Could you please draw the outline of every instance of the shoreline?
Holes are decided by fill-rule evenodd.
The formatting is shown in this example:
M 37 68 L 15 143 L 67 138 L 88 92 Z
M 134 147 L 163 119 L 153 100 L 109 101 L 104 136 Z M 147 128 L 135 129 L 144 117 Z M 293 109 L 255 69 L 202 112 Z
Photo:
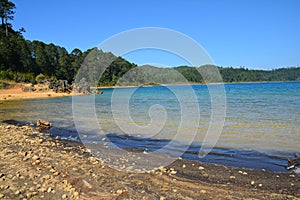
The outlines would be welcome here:
M 0 198 L 9 199 L 23 198 L 32 199 L 134 199 L 232 199 L 300 199 L 300 177 L 293 173 L 285 173 L 271 172 L 218 165 L 186 160 L 177 160 L 170 165 L 150 173 L 130 173 L 111 169 L 98 159 L 94 158 L 86 148 L 80 143 L 56 139 L 40 133 L 32 127 L 0 124 L 0 164 L 1 170 L 0 177 Z
M 23 92 L 20 84 L 18 84 L 12 88 L 4 89 L 0 89 L 0 103 L 1 101 L 12 100 L 17 100 L 32 99 L 49 98 L 68 97 L 76 95 L 77 96 L 82 95 L 84 94 L 72 93 L 57 93 L 49 91 L 45 92 Z M 190 83 L 164 84 L 160 85 L 163 86 L 173 86 L 194 85 L 216 85 L 225 84 L 223 85 L 232 84 L 249 84 L 270 83 L 279 83 L 300 82 L 298 81 L 277 81 L 271 82 L 265 81 L 267 82 L 244 82 L 222 83 Z M 91 90 L 99 89 L 97 90 L 106 89 L 117 89 L 145 87 L 151 87 L 160 86 L 158 85 L 140 85 L 138 86 L 109 86 L 91 87 Z

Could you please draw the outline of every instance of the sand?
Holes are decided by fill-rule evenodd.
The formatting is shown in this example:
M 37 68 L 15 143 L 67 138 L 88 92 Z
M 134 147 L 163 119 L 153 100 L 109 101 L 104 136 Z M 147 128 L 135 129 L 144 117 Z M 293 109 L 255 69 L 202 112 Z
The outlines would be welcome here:
M 30 99 L 43 98 L 60 97 L 71 96 L 74 94 L 61 93 L 57 93 L 49 91 L 45 92 L 23 92 L 21 88 L 21 85 L 15 85 L 14 87 L 6 89 L 0 89 L 0 101 L 7 100 L 11 100 Z

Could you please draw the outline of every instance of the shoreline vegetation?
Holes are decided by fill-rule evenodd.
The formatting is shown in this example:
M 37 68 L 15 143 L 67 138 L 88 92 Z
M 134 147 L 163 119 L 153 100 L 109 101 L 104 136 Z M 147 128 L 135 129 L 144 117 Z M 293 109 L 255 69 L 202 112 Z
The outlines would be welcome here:
M 105 199 L 175 199 L 294 199 L 300 199 L 300 177 L 294 173 L 280 173 L 224 166 L 185 160 L 177 160 L 170 165 L 148 173 L 130 173 L 116 170 L 108 167 L 100 160 L 91 155 L 91 151 L 78 142 L 67 141 L 52 137 L 48 134 L 41 133 L 32 126 L 1 123 L 0 128 L 0 164 L 1 168 L 0 179 L 0 198 L 9 199 Z

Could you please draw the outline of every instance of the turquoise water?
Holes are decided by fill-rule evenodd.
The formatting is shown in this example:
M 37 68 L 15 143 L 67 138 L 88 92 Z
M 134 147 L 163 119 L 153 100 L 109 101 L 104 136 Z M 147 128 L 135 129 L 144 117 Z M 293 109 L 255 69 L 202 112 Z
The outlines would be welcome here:
M 207 131 L 211 117 L 211 101 L 207 85 L 191 85 L 196 98 L 191 97 L 188 86 L 183 85 L 177 86 L 160 86 L 123 89 L 101 89 L 104 93 L 95 96 L 95 106 L 96 114 L 102 133 L 107 135 L 111 141 L 121 147 L 138 148 L 142 149 L 147 148 L 153 151 L 162 147 L 175 137 L 179 145 L 188 141 L 194 141 L 182 158 L 200 160 L 208 162 L 255 168 L 262 168 L 274 171 L 284 171 L 287 157 L 292 157 L 293 153 L 300 152 L 300 82 L 284 83 L 256 83 L 228 84 L 224 85 L 226 94 L 226 112 L 225 123 L 220 137 L 212 152 L 206 158 L 200 159 L 197 154 Z M 43 99 L 4 102 L 0 107 L 1 120 L 14 120 L 26 122 L 35 122 L 38 118 L 51 121 L 55 128 L 51 129 L 52 134 L 61 136 L 70 139 L 76 139 L 76 130 L 74 124 L 72 109 L 72 96 L 63 98 Z M 199 106 L 199 122 L 196 127 L 193 123 L 185 123 L 183 130 L 187 134 L 177 134 L 182 120 L 188 121 L 188 114 L 182 119 L 183 101 L 188 112 L 196 112 L 194 107 L 195 103 Z M 119 109 L 128 106 L 130 118 L 124 117 L 119 113 Z M 121 101 L 129 92 L 133 92 L 127 104 Z M 156 130 L 157 126 L 151 127 L 151 123 L 157 123 L 164 126 Z M 189 138 L 194 135 L 188 134 L 189 130 L 197 132 L 196 138 Z M 154 116 L 151 122 L 149 110 L 152 106 Z M 90 97 L 83 96 L 78 98 L 84 103 L 85 99 Z M 112 103 L 112 96 L 117 98 L 116 103 Z M 130 128 L 125 130 L 119 126 L 128 126 Z M 145 129 L 134 129 L 136 125 Z M 153 105 L 160 105 L 160 107 L 153 107 Z M 181 97 L 176 96 L 177 91 Z M 161 107 L 164 111 L 160 112 Z M 151 130 L 146 128 L 150 126 Z M 119 103 L 122 105 L 114 105 Z

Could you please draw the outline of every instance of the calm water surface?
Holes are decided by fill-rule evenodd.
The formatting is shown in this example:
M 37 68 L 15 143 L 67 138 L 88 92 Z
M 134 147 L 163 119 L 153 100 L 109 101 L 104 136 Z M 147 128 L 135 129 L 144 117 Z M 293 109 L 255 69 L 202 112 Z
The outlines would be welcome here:
M 183 157 L 187 159 L 194 159 L 208 162 L 276 171 L 285 171 L 286 157 L 292 157 L 293 153 L 300 152 L 300 81 L 291 83 L 255 83 L 225 84 L 226 98 L 226 115 L 224 128 L 216 146 L 207 157 L 200 159 L 197 155 L 210 121 L 211 113 L 211 102 L 209 92 L 206 85 L 192 85 L 193 89 L 196 95 L 196 100 L 200 110 L 200 118 L 199 123 L 196 127 L 188 124 L 185 128 L 189 130 L 197 131 L 197 137 L 188 139 L 189 134 L 182 134 L 178 136 L 178 143 L 185 140 L 193 140 L 193 143 Z M 104 95 L 95 95 L 95 107 L 98 121 L 101 127 L 113 143 L 121 147 L 148 148 L 153 151 L 162 147 L 175 137 L 181 121 L 181 103 L 171 89 L 181 92 L 187 102 L 195 100 L 185 94 L 189 86 L 161 86 L 136 88 L 131 97 L 128 105 L 132 123 L 125 119 L 119 119 L 119 124 L 146 126 L 152 123 L 149 114 L 149 109 L 154 105 L 160 105 L 166 110 L 166 120 L 163 128 L 155 134 L 146 132 L 134 133 L 129 133 L 119 128 L 112 113 L 111 100 L 113 92 L 117 92 L 120 99 L 127 95 L 133 89 L 103 89 Z M 0 105 L 0 120 L 15 120 L 25 122 L 34 122 L 39 118 L 53 122 L 54 127 L 51 131 L 53 135 L 59 135 L 64 138 L 73 139 L 77 136 L 72 113 L 72 96 L 63 98 L 41 99 L 18 101 L 7 101 Z M 156 119 L 163 121 L 165 116 L 156 116 Z M 82 96 L 82 103 L 87 98 Z

